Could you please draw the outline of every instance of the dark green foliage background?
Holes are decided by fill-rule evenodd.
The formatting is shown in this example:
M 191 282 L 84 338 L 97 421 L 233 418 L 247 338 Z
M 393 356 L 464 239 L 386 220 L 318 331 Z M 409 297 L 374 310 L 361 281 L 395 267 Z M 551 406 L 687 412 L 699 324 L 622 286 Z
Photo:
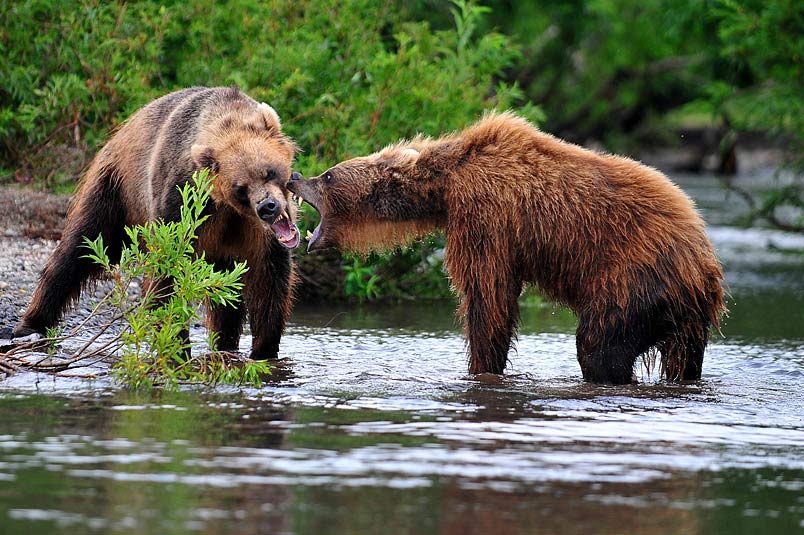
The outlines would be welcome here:
M 279 111 L 286 131 L 303 149 L 297 166 L 306 173 L 316 172 L 343 158 L 370 152 L 392 141 L 421 132 L 434 135 L 466 125 L 486 109 L 525 105 L 522 92 L 494 78 L 514 61 L 519 53 L 506 37 L 496 33 L 472 34 L 472 29 L 433 31 L 426 22 L 416 22 L 402 6 L 365 0 L 333 1 L 142 2 L 111 3 L 88 0 L 4 2 L 0 22 L 0 72 L 4 73 L 0 94 L 0 154 L 5 172 L 30 172 L 50 186 L 73 181 L 81 168 L 72 161 L 50 159 L 52 152 L 86 150 L 91 154 L 110 132 L 143 104 L 170 91 L 188 86 L 236 84 L 257 100 L 266 101 Z M 470 7 L 462 20 L 471 24 L 481 13 Z
M 278 109 L 286 131 L 303 149 L 295 167 L 306 175 L 317 174 L 339 160 L 375 151 L 388 143 L 420 133 L 435 135 L 462 127 L 477 119 L 484 110 L 513 108 L 550 131 L 579 143 L 600 142 L 612 150 L 633 153 L 648 143 L 672 143 L 678 125 L 702 124 L 730 134 L 759 130 L 784 139 L 791 167 L 804 170 L 804 4 L 793 0 L 694 0 L 682 3 L 666 0 L 571 0 L 564 2 L 519 2 L 488 0 L 484 6 L 439 0 L 383 2 L 366 0 L 175 1 L 0 0 L 0 180 L 71 192 L 80 173 L 99 146 L 120 123 L 143 104 L 170 91 L 192 85 L 235 85 Z M 347 292 L 356 298 L 448 295 L 447 280 L 441 275 L 439 253 L 443 240 L 436 237 L 399 254 L 340 260 L 338 283 L 321 294 Z M 777 193 L 763 209 L 801 202 L 800 181 Z M 315 224 L 315 213 L 304 211 L 302 229 Z

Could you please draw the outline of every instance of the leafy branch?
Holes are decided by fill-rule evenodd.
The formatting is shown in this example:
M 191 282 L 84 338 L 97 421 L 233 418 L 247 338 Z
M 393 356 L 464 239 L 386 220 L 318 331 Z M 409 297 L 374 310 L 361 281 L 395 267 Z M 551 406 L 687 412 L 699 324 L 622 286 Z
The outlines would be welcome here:
M 210 333 L 207 342 L 213 352 L 193 356 L 188 333 L 190 325 L 199 316 L 203 304 L 218 306 L 234 306 L 240 299 L 243 275 L 248 269 L 245 262 L 236 263 L 231 271 L 219 271 L 194 250 L 199 228 L 208 217 L 202 214 L 213 186 L 207 169 L 193 175 L 193 180 L 180 187 L 182 206 L 179 221 L 154 221 L 125 229 L 130 243 L 122 250 L 119 266 L 112 263 L 101 235 L 93 240 L 85 238 L 85 245 L 89 251 L 85 256 L 100 265 L 113 281 L 113 288 L 95 307 L 92 312 L 81 324 L 65 334 L 53 335 L 12 348 L 0 361 L 0 371 L 11 373 L 20 367 L 40 371 L 57 372 L 94 363 L 119 351 L 120 359 L 112 366 L 112 375 L 128 388 L 158 387 L 173 388 L 186 383 L 248 383 L 260 385 L 262 376 L 271 373 L 267 363 L 241 359 L 234 354 L 214 351 L 216 343 L 214 333 Z M 52 359 L 56 346 L 85 332 L 90 319 L 97 317 L 102 306 L 108 304 L 120 311 L 101 326 L 70 358 L 57 361 Z M 47 347 L 47 354 L 38 360 L 22 357 L 23 352 Z M 135 281 L 143 281 L 144 290 L 140 299 L 132 298 L 130 289 Z M 126 326 L 118 333 L 103 342 L 102 337 L 121 320 Z

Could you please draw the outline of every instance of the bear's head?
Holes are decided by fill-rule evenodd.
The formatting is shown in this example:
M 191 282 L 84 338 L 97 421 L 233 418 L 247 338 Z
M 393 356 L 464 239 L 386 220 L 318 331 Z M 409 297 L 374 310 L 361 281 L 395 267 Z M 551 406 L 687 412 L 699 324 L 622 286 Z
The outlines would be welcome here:
M 301 240 L 295 221 L 296 207 L 286 186 L 291 175 L 291 165 L 297 149 L 296 145 L 282 133 L 279 117 L 269 105 L 262 103 L 256 106 L 241 106 L 233 107 L 202 130 L 191 148 L 191 156 L 198 169 L 209 168 L 212 174 L 216 175 L 211 196 L 216 204 L 228 206 L 245 218 L 272 230 L 280 244 L 288 248 L 295 248 Z
M 426 170 L 417 165 L 420 155 L 419 149 L 401 143 L 366 157 L 360 157 L 341 162 L 320 175 L 304 181 L 299 173 L 294 173 L 287 189 L 314 207 L 321 214 L 321 222 L 309 237 L 308 251 L 329 247 L 334 247 L 362 252 L 390 247 L 405 243 L 413 236 L 425 234 L 444 221 L 445 214 L 443 193 L 428 176 Z

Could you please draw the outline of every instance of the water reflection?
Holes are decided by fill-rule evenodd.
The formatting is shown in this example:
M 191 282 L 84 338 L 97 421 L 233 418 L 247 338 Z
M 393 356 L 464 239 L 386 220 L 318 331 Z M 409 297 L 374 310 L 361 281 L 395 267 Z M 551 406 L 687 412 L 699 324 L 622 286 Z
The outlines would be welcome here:
M 785 533 L 804 517 L 804 429 L 800 417 L 804 408 L 791 395 L 801 381 L 787 376 L 770 381 L 775 367 L 763 352 L 746 351 L 739 366 L 727 365 L 742 346 L 715 346 L 713 365 L 723 371 L 699 384 L 684 386 L 654 384 L 624 387 L 598 387 L 570 379 L 546 380 L 520 374 L 491 385 L 448 376 L 418 390 L 419 396 L 385 395 L 329 391 L 332 383 L 307 376 L 305 359 L 296 366 L 295 378 L 279 380 L 266 389 L 237 392 L 140 396 L 119 392 L 84 399 L 11 395 L 0 398 L 3 435 L 0 439 L 0 515 L 5 515 L 9 533 L 66 531 L 219 532 L 237 524 L 241 533 L 258 533 L 266 527 L 289 533 L 362 533 L 366 532 L 453 533 L 492 528 L 502 512 L 507 520 L 501 533 L 529 533 L 538 526 L 569 533 L 635 530 L 644 533 L 707 532 L 749 533 L 760 526 L 769 533 Z M 760 385 L 743 378 L 742 364 L 762 361 Z M 368 338 L 354 352 L 373 351 L 373 341 Z M 345 382 L 351 373 L 343 371 L 334 376 Z M 347 368 L 356 364 L 341 357 L 339 364 Z M 733 516 L 743 519 L 735 531 Z

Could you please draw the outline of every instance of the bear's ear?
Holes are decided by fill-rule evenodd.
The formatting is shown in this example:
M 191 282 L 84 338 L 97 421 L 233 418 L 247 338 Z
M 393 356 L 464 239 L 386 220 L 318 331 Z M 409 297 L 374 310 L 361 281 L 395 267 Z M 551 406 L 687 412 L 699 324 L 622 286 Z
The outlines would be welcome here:
M 409 147 L 402 150 L 400 154 L 400 158 L 407 163 L 413 163 L 417 161 L 420 156 L 420 152 L 413 148 Z
M 392 166 L 396 167 L 409 167 L 415 164 L 421 154 L 415 149 L 410 147 L 406 147 L 399 151 L 392 152 L 393 158 Z
M 209 168 L 211 173 L 215 173 L 219 170 L 219 165 L 215 155 L 215 150 L 211 147 L 198 144 L 193 144 L 190 150 L 192 159 L 200 169 Z
M 412 147 L 398 148 L 400 147 L 390 147 L 378 153 L 378 161 L 392 167 L 404 167 L 411 166 L 416 163 L 420 156 L 420 152 Z
M 270 132 L 278 133 L 281 129 L 281 121 L 276 111 L 266 103 L 262 102 L 257 106 L 263 115 L 264 122 L 267 130 Z

